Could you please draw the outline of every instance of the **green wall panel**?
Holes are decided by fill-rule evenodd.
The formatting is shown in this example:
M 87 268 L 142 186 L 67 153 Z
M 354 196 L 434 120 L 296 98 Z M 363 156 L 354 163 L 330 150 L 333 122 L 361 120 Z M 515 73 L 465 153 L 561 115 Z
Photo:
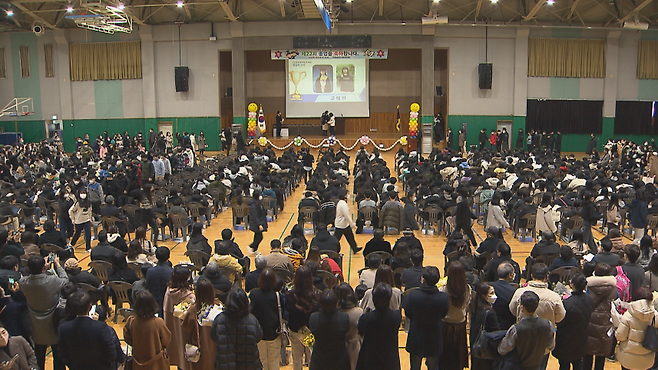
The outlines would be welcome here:
M 575 28 L 553 28 L 552 31 L 552 37 L 555 38 L 581 38 L 582 36 L 582 30 L 581 28 L 577 28 L 573 27 Z
M 658 32 L 655 30 L 643 30 L 645 31 L 640 31 L 641 34 L 640 37 L 641 40 L 658 40 Z
M 448 117 L 448 127 L 452 128 L 453 134 L 453 149 L 457 149 L 458 137 L 458 132 L 462 127 L 462 123 L 467 123 L 467 148 L 470 148 L 470 145 L 474 145 L 478 144 L 478 135 L 482 128 L 486 129 L 488 137 L 491 130 L 496 129 L 498 120 L 513 120 L 513 116 L 484 116 L 450 115 Z
M 13 82 L 14 97 L 24 98 L 31 97 L 34 111 L 34 115 L 16 117 L 17 121 L 28 121 L 38 119 L 42 119 L 41 98 L 39 59 L 39 53 L 36 35 L 31 32 L 23 32 L 21 33 L 11 33 L 11 50 Z M 20 50 L 20 45 L 27 45 L 29 50 L 30 77 L 25 78 L 21 77 Z
M 571 78 L 551 77 L 551 81 L 550 94 L 551 99 L 580 99 L 580 78 Z
M 94 82 L 95 106 L 96 114 L 96 118 L 121 118 L 124 116 L 123 111 L 123 103 L 122 80 L 100 80 Z
M 653 101 L 658 100 L 658 80 L 640 79 L 638 82 L 638 100 Z

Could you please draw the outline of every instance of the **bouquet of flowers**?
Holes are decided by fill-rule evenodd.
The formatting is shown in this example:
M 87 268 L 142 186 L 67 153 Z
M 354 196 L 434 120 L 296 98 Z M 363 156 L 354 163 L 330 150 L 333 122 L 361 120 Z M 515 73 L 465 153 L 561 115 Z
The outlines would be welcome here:
M 208 305 L 204 303 L 201 308 L 198 314 L 198 319 L 199 325 L 204 326 L 211 326 L 215 318 L 223 311 L 223 307 L 220 305 Z
M 301 335 L 302 333 L 302 341 L 303 345 L 311 349 L 312 351 L 315 341 L 314 335 L 312 333 L 308 328 L 308 327 L 305 326 L 301 328 L 300 333 Z
M 186 300 L 183 300 L 178 304 L 174 306 L 174 316 L 179 318 L 182 319 L 189 309 L 192 303 Z

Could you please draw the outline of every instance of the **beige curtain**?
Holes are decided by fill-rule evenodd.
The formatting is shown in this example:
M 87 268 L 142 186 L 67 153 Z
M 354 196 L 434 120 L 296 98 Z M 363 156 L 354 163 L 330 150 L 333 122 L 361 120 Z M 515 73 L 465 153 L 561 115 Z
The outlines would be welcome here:
M 5 49 L 4 47 L 0 47 L 0 79 L 4 79 L 7 78 L 6 71 L 5 51 Z
M 79 44 L 70 44 L 69 56 L 70 58 L 70 73 L 72 81 L 101 80 L 142 79 L 142 68 L 141 45 L 141 41 L 129 41 L 127 42 L 93 43 Z
M 54 73 L 53 50 L 53 45 L 51 44 L 44 44 L 44 59 L 45 73 L 45 77 L 54 77 Z
M 557 38 L 530 38 L 528 44 L 528 76 L 535 77 L 563 77 L 586 78 L 605 78 L 605 55 L 606 45 L 604 39 L 579 39 Z
M 29 78 L 30 76 L 30 66 L 29 47 L 26 45 L 20 45 L 19 52 L 20 59 L 21 75 L 24 78 Z
M 637 74 L 637 79 L 658 79 L 658 41 L 640 40 L 639 43 L 638 57 Z

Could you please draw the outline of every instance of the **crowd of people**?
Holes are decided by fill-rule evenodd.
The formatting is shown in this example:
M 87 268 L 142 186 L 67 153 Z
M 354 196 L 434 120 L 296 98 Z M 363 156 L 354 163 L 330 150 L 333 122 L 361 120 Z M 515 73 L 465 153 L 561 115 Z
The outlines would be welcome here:
M 306 362 L 310 369 L 400 369 L 399 332 L 404 328 L 411 369 L 448 369 L 545 369 L 552 354 L 563 369 L 603 369 L 607 358 L 615 358 L 624 369 L 644 370 L 656 367 L 656 356 L 645 334 L 656 326 L 653 293 L 658 291 L 658 255 L 654 249 L 655 237 L 646 234 L 658 212 L 658 192 L 652 182 L 658 171 L 658 156 L 654 142 L 639 145 L 626 140 L 609 140 L 601 156 L 595 149 L 583 159 L 563 156 L 541 136 L 532 151 L 508 150 L 502 131 L 492 150 L 434 151 L 426 157 L 400 148 L 390 166 L 376 148 L 370 153 L 362 146 L 352 159 L 345 151 L 324 146 L 315 158 L 308 149 L 282 151 L 239 145 L 235 155 L 204 158 L 205 138 L 183 133 L 174 137 L 150 132 L 148 137 L 103 134 L 90 145 L 89 138 L 79 138 L 75 154 L 68 156 L 54 140 L 3 147 L 0 152 L 0 264 L 0 358 L 5 369 L 44 369 L 48 347 L 52 349 L 54 369 L 114 369 L 127 362 L 134 369 L 277 369 L 289 360 L 281 349 L 290 346 L 293 370 L 301 370 Z M 283 240 L 269 239 L 269 254 L 258 253 L 269 224 L 294 189 L 304 185 L 297 222 Z M 220 238 L 210 243 L 203 230 L 218 212 L 245 205 L 249 212 L 233 220 L 253 233 L 253 241 L 242 251 L 229 227 L 222 230 Z M 121 284 L 129 284 L 131 312 L 122 331 L 128 353 L 106 320 L 119 314 L 108 306 Z M 160 244 L 167 226 L 175 237 L 181 217 L 186 251 L 203 257 L 193 265 L 170 263 L 170 250 Z M 426 249 L 415 233 L 446 232 L 444 269 L 425 265 Z M 341 243 L 344 236 L 354 256 L 363 252 L 364 266 L 354 287 L 345 281 Z M 111 265 L 106 274 L 81 269 L 73 249 L 82 235 L 91 261 Z M 509 239 L 529 234 L 535 244 L 522 267 L 513 259 Z M 373 233 L 362 249 L 356 242 L 354 234 Z M 347 202 L 350 196 L 359 209 L 354 220 Z M 484 240 L 472 226 L 478 221 L 484 225 Z M 392 246 L 385 236 L 399 234 Z

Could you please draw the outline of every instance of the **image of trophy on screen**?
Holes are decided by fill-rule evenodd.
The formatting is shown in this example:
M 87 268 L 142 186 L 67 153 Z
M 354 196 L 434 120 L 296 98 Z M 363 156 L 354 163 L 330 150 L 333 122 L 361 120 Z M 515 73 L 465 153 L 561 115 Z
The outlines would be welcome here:
M 291 100 L 295 101 L 299 101 L 302 100 L 301 94 L 299 93 L 298 88 L 299 83 L 306 77 L 306 72 L 304 71 L 289 71 L 289 80 L 293 83 L 294 87 L 294 91 L 291 95 Z

